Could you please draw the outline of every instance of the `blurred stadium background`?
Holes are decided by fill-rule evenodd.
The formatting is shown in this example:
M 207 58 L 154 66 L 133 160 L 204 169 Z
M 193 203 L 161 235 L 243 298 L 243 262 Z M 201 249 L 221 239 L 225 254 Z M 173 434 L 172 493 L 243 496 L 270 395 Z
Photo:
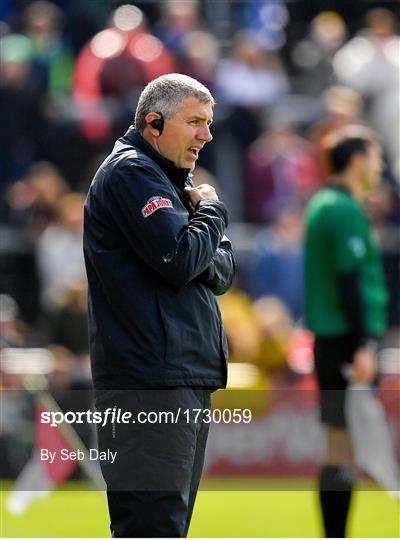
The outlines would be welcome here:
M 56 472 L 35 469 L 35 448 L 47 433 L 38 433 L 36 417 L 40 395 L 53 396 L 62 410 L 85 410 L 91 403 L 86 314 L 86 287 L 82 251 L 82 207 L 92 176 L 116 140 L 132 122 L 137 97 L 145 84 L 160 74 L 177 71 L 191 75 L 208 85 L 217 98 L 213 128 L 214 141 L 201 153 L 195 173 L 196 183 L 213 183 L 231 210 L 230 234 L 238 261 L 238 273 L 233 290 L 219 299 L 231 351 L 229 390 L 215 394 L 214 408 L 251 408 L 255 420 L 249 425 L 212 425 L 203 486 L 194 515 L 190 536 L 312 537 L 321 535 L 312 480 L 324 447 L 323 431 L 318 426 L 311 336 L 302 326 L 304 303 L 302 287 L 302 216 L 307 199 L 323 184 L 327 171 L 321 140 L 331 130 L 349 123 L 367 124 L 378 131 L 384 145 L 385 167 L 381 185 L 368 195 L 365 205 L 380 244 L 390 296 L 389 327 L 379 355 L 381 377 L 378 391 L 387 413 L 390 428 L 399 457 L 400 371 L 400 181 L 399 100 L 400 50 L 398 2 L 366 0 L 139 0 L 132 2 L 113 0 L 0 0 L 0 259 L 1 431 L 0 436 L 1 536 L 107 536 L 107 510 L 102 493 L 90 489 L 96 473 L 78 467 Z M 400 505 L 364 478 L 354 509 L 351 534 L 365 537 L 400 536 Z M 32 490 L 34 494 L 9 500 L 18 477 L 19 489 Z M 77 433 L 87 447 L 94 444 L 93 432 L 85 428 Z M 34 500 L 43 490 L 49 495 Z

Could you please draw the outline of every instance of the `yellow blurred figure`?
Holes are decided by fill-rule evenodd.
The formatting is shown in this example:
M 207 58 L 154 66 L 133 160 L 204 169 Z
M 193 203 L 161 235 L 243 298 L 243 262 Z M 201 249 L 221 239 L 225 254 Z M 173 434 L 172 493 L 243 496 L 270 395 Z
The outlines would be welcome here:
M 226 294 L 218 297 L 218 300 L 228 341 L 230 353 L 230 362 L 245 362 L 256 363 L 260 349 L 260 336 L 258 327 L 254 315 L 250 298 L 243 292 L 236 289 L 230 289 Z
M 280 299 L 270 296 L 264 296 L 254 302 L 252 308 L 260 338 L 259 352 L 255 362 L 264 372 L 275 372 L 284 369 L 287 365 L 287 358 L 288 346 L 293 336 L 294 330 L 294 325 L 292 317 L 288 308 Z

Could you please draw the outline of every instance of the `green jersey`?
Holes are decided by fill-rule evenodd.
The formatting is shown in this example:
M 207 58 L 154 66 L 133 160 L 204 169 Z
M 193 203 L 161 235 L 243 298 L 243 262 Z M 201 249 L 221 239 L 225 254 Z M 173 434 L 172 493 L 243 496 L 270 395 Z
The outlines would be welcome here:
M 383 334 L 386 328 L 387 294 L 379 251 L 372 235 L 371 228 L 363 209 L 344 187 L 335 186 L 322 189 L 311 199 L 306 212 L 305 266 L 306 326 L 320 337 L 333 337 L 351 333 L 352 329 L 342 305 L 339 287 L 339 274 L 357 271 L 359 278 L 364 310 L 365 330 L 370 335 L 378 336 Z

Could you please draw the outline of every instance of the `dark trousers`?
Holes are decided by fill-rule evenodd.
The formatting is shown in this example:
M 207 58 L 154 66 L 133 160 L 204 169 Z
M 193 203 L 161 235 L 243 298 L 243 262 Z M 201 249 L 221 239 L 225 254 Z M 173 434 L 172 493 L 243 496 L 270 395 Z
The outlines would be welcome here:
M 202 415 L 197 411 L 210 408 L 210 390 L 198 388 L 179 387 L 170 389 L 115 391 L 108 390 L 96 393 L 96 409 L 103 412 L 108 408 L 132 413 L 133 420 L 128 423 L 115 422 L 102 426 L 97 425 L 100 452 L 118 452 L 114 464 L 108 460 L 100 461 L 102 472 L 107 485 L 107 496 L 111 523 L 110 527 L 114 537 L 186 537 L 189 527 L 202 470 L 209 425 L 202 422 Z M 139 424 L 139 414 L 143 418 L 152 419 Z M 161 411 L 165 416 L 157 419 Z

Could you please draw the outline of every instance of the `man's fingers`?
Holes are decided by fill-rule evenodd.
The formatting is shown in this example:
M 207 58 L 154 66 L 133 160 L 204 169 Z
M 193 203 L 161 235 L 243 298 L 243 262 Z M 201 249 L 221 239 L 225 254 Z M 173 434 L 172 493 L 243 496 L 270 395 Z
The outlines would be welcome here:
M 185 187 L 185 193 L 187 193 L 189 197 L 191 202 L 195 205 L 200 201 L 205 199 L 218 200 L 218 197 L 214 188 L 207 184 L 202 184 L 196 187 Z

